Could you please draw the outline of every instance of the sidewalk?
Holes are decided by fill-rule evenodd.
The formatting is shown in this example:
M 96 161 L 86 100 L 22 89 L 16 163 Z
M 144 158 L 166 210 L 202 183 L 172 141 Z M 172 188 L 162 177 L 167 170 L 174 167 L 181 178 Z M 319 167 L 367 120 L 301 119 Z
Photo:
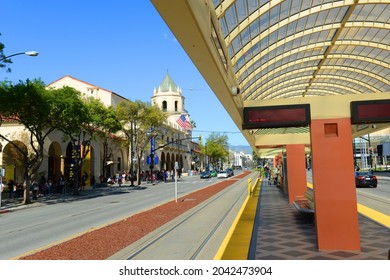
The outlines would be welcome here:
M 153 184 L 149 182 L 141 182 L 141 185 L 137 185 L 131 186 L 131 182 L 126 182 L 119 187 L 119 184 L 96 184 L 95 188 L 91 188 L 86 190 L 79 191 L 79 195 L 74 195 L 71 193 L 65 194 L 67 195 L 57 193 L 43 196 L 38 196 L 38 200 L 33 200 L 31 195 L 31 203 L 27 205 L 23 204 L 23 198 L 8 198 L 8 195 L 9 194 L 3 194 L 6 198 L 2 198 L 0 210 L 0 214 L 2 214 L 19 210 L 53 204 L 58 203 L 73 201 L 92 198 L 102 196 L 116 194 L 145 188 L 148 186 L 152 186 Z
M 256 221 L 254 227 L 248 259 L 253 260 L 387 260 L 390 241 L 389 229 L 379 224 L 360 214 L 358 216 L 359 222 L 361 250 L 357 251 L 327 250 L 322 251 L 318 250 L 315 223 L 297 211 L 293 206 L 289 204 L 286 196 L 280 189 L 263 181 L 258 205 Z

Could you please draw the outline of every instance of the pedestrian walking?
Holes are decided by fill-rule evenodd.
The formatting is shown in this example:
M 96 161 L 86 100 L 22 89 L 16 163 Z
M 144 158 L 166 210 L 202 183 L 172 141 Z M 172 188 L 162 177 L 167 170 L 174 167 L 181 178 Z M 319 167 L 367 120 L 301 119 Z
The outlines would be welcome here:
M 14 198 L 14 182 L 11 178 L 8 183 L 9 198 Z
M 32 190 L 33 196 L 33 200 L 37 200 L 38 190 L 39 192 L 39 186 L 38 182 L 34 179 L 32 183 Z
M 168 176 L 168 172 L 166 169 L 164 172 L 164 180 L 166 183 L 168 178 L 169 174 Z

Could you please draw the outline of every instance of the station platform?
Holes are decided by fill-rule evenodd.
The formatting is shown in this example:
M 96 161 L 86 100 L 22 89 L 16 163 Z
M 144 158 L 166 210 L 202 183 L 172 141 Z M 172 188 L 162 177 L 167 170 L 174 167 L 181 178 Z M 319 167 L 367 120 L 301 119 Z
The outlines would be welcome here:
M 232 235 L 220 259 L 225 260 L 233 259 L 236 260 L 242 259 L 255 260 L 336 260 L 340 259 L 347 260 L 387 260 L 390 247 L 390 229 L 371 220 L 363 215 L 359 214 L 359 219 L 361 251 L 319 251 L 317 247 L 316 234 L 316 228 L 313 220 L 299 213 L 293 206 L 288 203 L 287 197 L 279 188 L 265 180 L 261 182 L 260 191 L 256 195 L 256 191 L 247 206 L 252 210 L 244 211 L 241 219 L 249 220 L 253 220 L 252 224 L 246 222 L 240 224 L 241 227 L 250 227 L 251 234 L 245 237 L 239 232 L 245 232 L 245 229 L 235 230 Z M 257 200 L 256 210 L 253 212 L 253 202 Z M 243 245 L 248 244 L 249 248 Z

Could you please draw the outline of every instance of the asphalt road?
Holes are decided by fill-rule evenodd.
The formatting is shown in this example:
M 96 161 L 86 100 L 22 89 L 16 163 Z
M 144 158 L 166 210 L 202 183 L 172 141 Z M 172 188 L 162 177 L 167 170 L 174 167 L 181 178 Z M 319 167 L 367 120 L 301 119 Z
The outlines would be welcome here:
M 69 202 L 57 203 L 40 207 L 33 207 L 0 215 L 0 259 L 4 260 L 14 258 L 25 253 L 78 235 L 87 231 L 122 219 L 144 210 L 145 210 L 175 199 L 175 191 L 174 182 L 168 183 L 160 183 L 154 186 L 150 185 L 143 189 L 131 190 L 125 188 L 117 189 L 110 189 L 106 195 L 85 200 L 85 199 Z M 198 175 L 191 177 L 186 177 L 178 181 L 178 197 L 184 195 L 211 184 L 217 181 L 217 178 L 200 180 Z

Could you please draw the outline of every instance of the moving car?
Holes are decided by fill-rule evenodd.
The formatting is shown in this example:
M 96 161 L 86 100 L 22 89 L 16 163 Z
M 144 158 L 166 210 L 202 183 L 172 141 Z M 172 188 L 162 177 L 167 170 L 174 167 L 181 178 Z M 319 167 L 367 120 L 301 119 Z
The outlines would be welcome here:
M 355 179 L 356 187 L 364 187 L 371 186 L 375 188 L 377 187 L 377 177 L 370 172 L 369 171 L 365 172 L 356 171 L 355 174 Z
M 204 179 L 211 178 L 211 175 L 209 171 L 204 171 L 200 173 L 200 179 Z
M 228 178 L 229 176 L 227 172 L 228 171 L 222 170 L 220 170 L 217 175 L 217 178 Z
M 226 169 L 226 170 L 228 174 L 229 177 L 234 176 L 234 172 L 233 169 L 229 168 Z
M 211 177 L 217 177 L 217 171 L 213 170 L 211 172 L 210 170 Z

